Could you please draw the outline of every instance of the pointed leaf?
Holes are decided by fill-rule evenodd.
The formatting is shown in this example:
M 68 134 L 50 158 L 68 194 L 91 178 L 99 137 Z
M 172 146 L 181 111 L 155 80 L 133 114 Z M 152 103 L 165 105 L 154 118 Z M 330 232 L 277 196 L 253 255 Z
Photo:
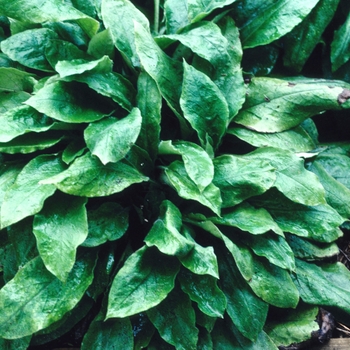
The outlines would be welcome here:
M 320 266 L 297 259 L 296 260 L 297 269 L 296 274 L 293 278 L 294 282 L 300 293 L 302 300 L 309 304 L 316 305 L 333 306 L 341 309 L 348 313 L 350 312 L 350 305 L 348 296 L 348 292 L 350 287 L 350 272 L 343 264 L 339 263 L 323 264 Z
M 169 255 L 184 256 L 187 254 L 193 249 L 194 243 L 183 236 L 179 231 L 181 229 L 182 221 L 182 217 L 178 208 L 170 201 L 167 200 L 162 202 L 160 209 L 160 216 L 154 223 L 151 229 L 144 240 L 144 241 L 148 247 L 156 246 L 162 253 Z
M 104 164 L 111 162 L 115 163 L 124 158 L 135 142 L 141 130 L 142 117 L 138 108 L 134 108 L 129 115 L 119 120 L 114 117 L 109 117 L 91 124 L 84 130 L 84 138 L 88 147 L 93 155 L 97 156 L 101 161 Z
M 159 145 L 159 154 L 176 154 L 181 155 L 183 160 L 186 171 L 191 180 L 197 185 L 200 190 L 202 190 L 206 187 L 212 182 L 214 174 L 214 167 L 211 159 L 207 153 L 201 147 L 196 144 L 191 142 L 181 141 L 161 141 Z
M 57 22 L 69 20 L 76 20 L 82 28 L 90 37 L 97 32 L 99 26 L 99 22 L 79 11 L 68 2 L 63 2 L 55 0 L 50 0 L 43 2 L 40 0 L 34 0 L 29 3 L 18 0 L 11 1 L 11 4 L 4 0 L 0 0 L 0 12 L 4 15 L 22 22 L 29 23 Z
M 265 147 L 267 148 L 261 148 L 251 153 L 246 156 L 246 159 L 265 160 L 271 164 L 276 170 L 276 181 L 274 186 L 286 196 L 294 202 L 312 206 L 326 203 L 325 196 L 325 191 L 317 176 L 304 168 L 304 160 L 298 157 L 291 152 L 290 151 Z
M 239 19 L 236 19 L 240 29 L 243 46 L 246 48 L 255 47 L 261 45 L 267 44 L 279 38 L 290 31 L 305 18 L 317 3 L 320 0 L 311 0 L 306 2 L 301 0 L 294 1 L 288 0 L 284 0 L 276 2 L 252 1 L 248 0 L 246 5 L 238 12 Z
M 137 9 L 130 1 L 124 0 L 102 0 L 101 11 L 103 21 L 105 28 L 109 29 L 115 45 L 116 47 L 133 66 L 136 67 L 140 65 L 138 56 L 137 55 L 135 47 L 135 40 L 134 21 L 137 21 L 145 30 L 149 30 L 149 22 L 142 12 Z
M 183 163 L 179 161 L 176 161 L 172 163 L 165 169 L 165 173 L 171 185 L 175 188 L 181 198 L 190 199 L 197 201 L 205 206 L 209 208 L 218 215 L 220 215 L 220 210 L 222 201 L 219 188 L 212 183 L 205 188 L 201 191 L 196 185 L 188 176 L 185 167 Z
M 94 247 L 102 244 L 108 241 L 113 241 L 118 239 L 122 237 L 126 231 L 129 225 L 128 218 L 129 220 L 128 210 L 116 203 L 110 202 L 103 203 L 98 209 L 94 210 L 88 211 L 88 225 L 89 231 L 88 236 L 82 245 L 86 247 Z
M 27 30 L 11 36 L 7 39 L 1 42 L 1 50 L 9 57 L 13 60 L 18 62 L 27 67 L 49 72 L 54 71 L 47 60 L 45 54 L 46 47 L 49 46 L 51 41 L 58 38 L 57 34 L 52 30 L 44 28 Z M 5 11 L 1 11 L 3 1 L 0 1 L 0 11 L 3 15 Z
M 113 61 L 107 56 L 103 56 L 103 57 L 95 61 L 91 61 L 84 59 L 62 60 L 57 62 L 55 66 L 55 70 L 59 73 L 60 77 L 62 78 L 73 75 L 77 75 L 81 74 L 85 72 L 110 73 L 113 65 Z
M 198 340 L 198 330 L 195 326 L 195 314 L 191 304 L 190 298 L 179 290 L 174 289 L 169 295 L 166 300 L 157 306 L 147 311 L 147 315 L 153 324 L 157 329 L 161 337 L 168 343 L 174 346 L 178 350 L 196 349 L 196 345 Z
M 45 200 L 55 192 L 55 186 L 48 184 L 39 184 L 40 180 L 44 179 L 59 173 L 65 169 L 61 160 L 55 156 L 47 155 L 41 155 L 30 161 L 22 170 L 17 177 L 13 185 L 8 188 L 1 206 L 1 226 L 5 227 L 17 222 L 26 217 L 38 213 L 43 206 Z
M 159 304 L 168 294 L 174 287 L 174 280 L 179 270 L 179 266 L 175 258 L 161 255 L 154 250 L 145 246 L 134 253 L 127 259 L 123 266 L 118 272 L 113 281 L 109 295 L 107 319 L 115 317 L 127 317 L 147 310 Z
M 271 164 L 269 161 L 254 158 L 254 159 L 249 160 L 244 156 L 225 155 L 215 158 L 214 160 L 215 173 L 213 183 L 220 188 L 223 200 L 223 208 L 233 206 L 250 197 L 261 194 L 274 185 L 276 178 L 275 168 Z
M 220 271 L 220 285 L 227 299 L 227 312 L 232 321 L 241 333 L 250 340 L 255 340 L 261 331 L 266 320 L 268 309 L 268 304 L 263 301 L 254 294 L 244 279 L 243 279 L 232 258 L 221 251 L 219 263 Z
M 184 112 L 184 116 L 188 121 L 197 133 L 203 148 L 206 148 L 209 139 L 210 146 L 215 149 L 219 146 L 221 139 L 225 132 L 229 119 L 229 112 L 226 100 L 219 89 L 208 76 L 189 65 L 184 60 L 184 74 L 182 91 L 180 101 L 181 108 Z
M 63 192 L 74 195 L 90 197 L 97 197 L 106 196 L 115 193 L 120 192 L 124 189 L 135 183 L 138 183 L 149 180 L 132 167 L 122 162 L 114 163 L 104 166 L 97 158 L 88 153 L 83 156 L 78 158 L 72 163 L 68 169 L 55 176 L 42 181 L 42 184 L 53 184 Z
M 26 264 L 23 268 L 19 270 L 15 277 L 2 288 L 0 292 L 0 307 L 2 311 L 0 317 L 0 336 L 9 339 L 20 338 L 34 333 L 61 319 L 64 314 L 73 309 L 83 296 L 86 290 L 93 280 L 93 272 L 96 257 L 94 253 L 88 252 L 78 258 L 74 266 L 65 283 L 61 282 L 46 269 L 40 257 L 35 258 Z
M 44 207 L 39 214 L 35 215 L 33 225 L 33 232 L 36 238 L 39 253 L 47 269 L 54 275 L 63 282 L 67 279 L 69 274 L 75 263 L 77 247 L 86 239 L 88 232 L 88 227 L 86 210 L 85 206 L 87 202 L 86 198 L 73 197 L 64 195 L 54 196 L 47 200 Z
M 311 82 L 305 81 L 303 79 L 290 81 L 264 77 L 260 78 L 254 78 L 249 85 L 248 94 L 245 102 L 241 110 L 234 121 L 251 129 L 262 132 L 278 132 L 287 130 L 296 126 L 309 117 L 319 114 L 327 110 L 338 110 L 343 108 L 348 108 L 345 100 L 341 97 L 349 88 L 348 84 L 342 83 L 343 88 L 337 84 L 337 86 L 331 85 L 332 81 L 327 82 L 315 79 Z
M 101 112 L 93 102 L 88 100 L 84 94 L 84 92 L 76 89 L 72 83 L 68 83 L 57 81 L 46 85 L 42 88 L 34 95 L 26 101 L 26 104 L 47 115 L 54 119 L 69 123 L 81 123 L 90 122 L 102 119 L 107 113 Z
M 10 67 L 0 67 L 0 91 L 13 91 L 11 92 L 20 91 L 24 91 L 31 92 L 35 81 L 33 75 L 24 71 L 20 70 Z

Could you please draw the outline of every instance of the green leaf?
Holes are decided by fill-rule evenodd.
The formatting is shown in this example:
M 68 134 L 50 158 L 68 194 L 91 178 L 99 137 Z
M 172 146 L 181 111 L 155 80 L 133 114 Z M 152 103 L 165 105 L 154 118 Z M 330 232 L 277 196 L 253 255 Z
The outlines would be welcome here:
M 288 313 L 284 313 L 284 315 L 279 315 L 278 321 L 271 321 L 266 324 L 264 328 L 265 331 L 275 344 L 280 345 L 288 346 L 293 343 L 299 343 L 310 339 L 312 332 L 318 331 L 319 327 L 316 321 L 316 317 L 318 313 L 318 308 L 316 307 L 301 305 L 295 310 L 288 310 Z
M 4 0 L 0 0 L 0 13 L 8 17 L 27 23 L 32 23 L 55 22 L 70 20 L 76 20 L 83 30 L 91 37 L 96 33 L 99 27 L 99 22 L 79 11 L 67 2 L 62 3 L 60 0 L 49 0 L 44 3 L 40 0 L 34 0 L 29 3 L 18 0 L 11 1 L 11 4 Z
M 260 235 L 265 233 L 271 230 L 279 235 L 283 236 L 283 232 L 273 219 L 269 213 L 269 212 L 262 208 L 257 209 L 245 202 L 243 203 L 223 212 L 221 218 L 213 217 L 209 218 L 212 222 L 219 225 L 223 225 L 232 227 L 236 227 L 243 231 L 246 231 L 255 235 Z
M 300 258 L 306 260 L 318 260 L 327 259 L 336 256 L 339 252 L 338 246 L 335 242 L 331 243 L 327 243 L 311 242 L 308 240 L 297 236 L 293 234 L 289 234 L 285 236 L 287 240 L 294 253 L 295 257 Z
M 88 234 L 88 226 L 86 210 L 85 206 L 87 202 L 86 198 L 73 197 L 64 195 L 54 196 L 47 200 L 44 207 L 39 214 L 35 215 L 33 225 L 33 232 L 36 238 L 39 253 L 47 269 L 54 275 L 64 283 L 67 279 L 74 265 L 76 258 L 76 252 L 77 248 L 86 238 Z
M 348 313 L 350 312 L 350 305 L 348 296 L 348 292 L 350 287 L 350 272 L 343 264 L 339 263 L 323 264 L 319 266 L 296 259 L 296 263 L 297 269 L 296 274 L 293 278 L 294 282 L 299 290 L 301 299 L 305 302 L 312 305 L 334 306 L 343 310 Z
M 242 277 L 233 259 L 222 250 L 220 250 L 219 258 L 220 278 L 220 285 L 227 299 L 227 312 L 233 322 L 238 329 L 244 336 L 253 341 L 255 341 L 261 331 L 266 320 L 268 309 L 268 304 L 256 296 Z
M 180 31 L 184 27 L 191 23 L 197 22 L 204 18 L 217 8 L 221 8 L 228 5 L 233 3 L 236 0 L 206 0 L 202 1 L 196 0 L 192 1 L 184 0 L 166 0 L 165 3 L 165 10 L 167 27 L 167 31 L 172 34 Z
M 105 202 L 99 207 L 95 210 L 88 211 L 88 223 L 89 231 L 88 236 L 82 245 L 86 247 L 94 247 L 102 244 L 108 241 L 113 241 L 118 239 L 122 237 L 125 233 L 127 229 L 129 224 L 128 220 L 129 216 L 128 214 L 128 210 L 116 203 L 110 202 Z
M 271 147 L 278 148 L 295 152 L 307 152 L 313 150 L 316 146 L 316 145 L 311 137 L 308 132 L 300 125 L 292 129 L 286 131 L 275 133 L 264 133 L 258 132 L 244 128 L 240 127 L 236 127 L 228 129 L 227 133 L 237 136 L 240 139 L 256 147 Z
M 294 1 L 288 0 L 282 0 L 277 2 L 273 1 L 262 1 L 246 0 L 239 4 L 239 11 L 236 10 L 238 18 L 236 20 L 240 29 L 242 43 L 244 48 L 249 48 L 267 44 L 281 37 L 289 32 L 307 16 L 319 0 L 311 0 L 306 2 L 301 0 Z
M 332 18 L 338 6 L 339 0 L 320 0 L 305 19 L 286 36 L 284 43 L 285 52 L 284 57 L 284 62 L 287 67 L 294 68 L 295 71 L 300 72 L 309 57 L 316 46 L 322 40 L 322 35 Z
M 183 270 L 179 273 L 179 280 L 181 285 L 181 289 L 190 297 L 190 299 L 198 304 L 198 308 L 205 314 L 211 317 L 219 317 L 223 318 L 224 313 L 226 308 L 226 299 L 224 293 L 218 288 L 216 279 L 214 277 L 206 275 L 199 276 L 187 271 Z
M 107 56 L 103 56 L 103 57 L 99 59 L 94 61 L 83 59 L 64 60 L 58 61 L 56 65 L 55 64 L 55 69 L 59 74 L 62 79 L 68 76 L 81 74 L 85 72 L 109 73 L 110 73 L 113 65 L 113 61 Z
M 18 339 L 14 339 L 12 340 L 8 339 L 0 338 L 0 348 L 4 350 L 24 350 L 28 349 L 31 340 L 31 336 L 27 336 L 29 337 L 25 337 Z
M 75 307 L 84 294 L 86 290 L 93 280 L 93 272 L 96 258 L 95 253 L 88 252 L 78 258 L 74 266 L 65 283 L 61 282 L 46 269 L 40 257 L 35 258 L 26 264 L 23 268 L 19 270 L 14 279 L 7 283 L 0 291 L 0 307 L 2 311 L 0 317 L 0 336 L 9 339 L 14 339 L 24 337 L 48 326 L 61 319 L 63 315 Z
M 350 16 L 349 13 L 345 22 L 339 29 L 335 31 L 333 41 L 331 45 L 331 53 L 332 71 L 336 71 L 340 67 L 349 60 L 350 56 L 349 52 L 350 46 Z
M 10 67 L 0 67 L 0 91 L 8 91 L 12 92 L 19 91 L 24 91 L 31 92 L 35 81 L 33 75 L 29 73 Z
M 92 37 L 89 43 L 87 53 L 92 56 L 96 58 L 100 58 L 106 55 L 113 59 L 114 53 L 114 43 L 109 29 L 107 29 L 99 32 Z
M 121 318 L 111 319 L 104 321 L 102 314 L 100 312 L 95 318 L 90 325 L 88 330 L 83 339 L 81 349 L 84 350 L 94 349 L 95 350 L 115 350 L 117 344 L 122 344 L 124 350 L 134 350 L 134 340 L 132 326 L 130 320 L 127 318 Z
M 269 262 L 283 269 L 287 269 L 291 272 L 295 271 L 295 263 L 294 254 L 291 248 L 287 242 L 283 237 L 272 234 L 266 233 L 266 234 L 257 236 L 249 235 L 245 235 L 241 238 L 242 242 L 249 246 L 253 250 L 256 255 L 266 257 L 269 261 Z
M 219 188 L 212 183 L 202 190 L 200 190 L 196 184 L 191 180 L 187 174 L 186 169 L 183 163 L 179 161 L 173 161 L 169 166 L 165 168 L 165 172 L 167 179 L 170 183 L 177 191 L 179 196 L 186 199 L 191 199 L 197 201 L 207 207 L 211 209 L 215 214 L 220 215 L 220 211 L 222 202 Z
M 153 324 L 157 329 L 161 337 L 168 343 L 174 346 L 178 350 L 195 350 L 198 339 L 198 330 L 195 326 L 195 313 L 192 307 L 190 298 L 179 290 L 174 289 L 169 295 L 165 301 L 153 308 L 147 311 L 147 315 Z
M 109 295 L 107 317 L 107 319 L 115 317 L 125 317 L 139 313 L 149 309 L 157 305 L 166 298 L 168 294 L 174 287 L 174 280 L 179 270 L 179 266 L 175 258 L 161 255 L 154 250 L 144 246 L 129 257 L 117 274 L 113 281 Z
M 123 108 L 130 112 L 133 108 L 135 101 L 136 92 L 130 81 L 125 78 L 121 75 L 117 73 L 113 72 L 103 73 L 90 73 L 89 72 L 76 76 L 70 77 L 70 79 L 75 81 L 87 84 L 90 88 L 94 90 L 98 93 L 102 95 L 110 98 L 117 103 Z
M 22 105 L 11 109 L 5 113 L 0 116 L 0 120 L 2 127 L 0 131 L 0 142 L 7 142 L 13 139 L 18 136 L 22 135 L 29 132 L 42 132 L 46 131 L 51 128 L 53 124 L 51 119 L 40 113 L 33 108 L 29 106 Z
M 315 173 L 318 177 L 325 190 L 326 194 L 326 200 L 333 208 L 337 210 L 339 214 L 346 218 L 350 218 L 350 189 L 345 186 L 332 177 L 323 167 L 319 161 L 316 160 L 307 168 L 311 171 Z
M 258 159 L 248 159 L 244 156 L 223 155 L 214 159 L 213 164 L 214 162 L 215 173 L 213 183 L 219 187 L 222 195 L 223 202 L 222 206 L 223 208 L 233 206 L 250 197 L 263 193 L 275 183 L 276 177 L 276 173 L 274 168 L 269 161 Z
M 58 38 L 57 34 L 52 30 L 45 28 L 39 28 L 25 31 L 11 36 L 7 39 L 1 42 L 1 50 L 13 60 L 18 62 L 27 67 L 48 72 L 54 71 L 47 60 L 45 54 L 46 47 L 49 46 L 51 41 Z M 2 1 L 0 1 L 0 13 L 2 5 Z
M 200 190 L 204 190 L 212 181 L 214 176 L 214 167 L 212 161 L 207 153 L 201 147 L 196 144 L 191 142 L 181 141 L 161 141 L 159 145 L 159 155 L 174 154 L 181 155 L 183 160 L 186 171 L 191 180 L 197 185 Z
M 188 269 L 195 274 L 202 275 L 208 274 L 216 278 L 219 278 L 217 258 L 214 251 L 213 247 L 210 246 L 206 247 L 196 243 L 189 232 L 188 233 L 189 228 L 185 226 L 184 231 L 186 238 L 193 242 L 194 245 L 187 255 L 178 257 L 183 266 L 184 266 Z
M 261 206 L 270 212 L 270 213 L 278 225 L 284 232 L 288 232 L 296 234 L 298 236 L 308 238 L 320 242 L 331 242 L 342 236 L 342 231 L 337 227 L 345 221 L 333 208 L 326 204 L 314 206 L 307 206 L 295 203 L 284 197 L 276 191 L 274 191 L 264 196 L 255 199 L 252 203 L 259 207 Z
M 22 103 L 26 101 L 31 96 L 30 94 L 23 91 L 13 92 L 1 91 L 0 94 L 0 111 L 1 113 L 5 113 L 9 111 L 10 109 L 22 106 Z
M 160 92 L 170 107 L 181 120 L 181 117 L 179 101 L 181 93 L 182 79 L 182 66 L 179 62 L 172 59 L 164 53 L 156 43 L 150 33 L 142 25 L 135 21 L 135 42 L 137 53 L 141 62 L 141 64 L 144 69 L 156 82 Z
M 148 20 L 130 1 L 124 0 L 102 0 L 101 12 L 104 25 L 106 29 L 109 29 L 114 42 L 115 46 L 134 67 L 138 67 L 140 65 L 138 56 L 136 52 L 135 43 L 135 37 L 134 22 L 136 22 L 146 30 L 149 31 L 149 24 Z
M 64 170 L 63 164 L 60 159 L 53 155 L 40 155 L 29 162 L 22 170 L 17 177 L 15 181 L 7 190 L 5 194 L 4 199 L 1 205 L 1 228 L 6 227 L 21 220 L 26 217 L 33 215 L 39 212 L 43 206 L 45 200 L 53 194 L 56 190 L 55 186 L 48 184 L 40 184 L 40 179 L 41 180 L 59 173 Z
M 180 102 L 181 107 L 184 113 L 184 117 L 188 120 L 192 127 L 197 133 L 202 146 L 206 149 L 208 144 L 215 149 L 218 147 L 225 132 L 229 121 L 229 112 L 226 100 L 217 86 L 212 82 L 208 76 L 189 65 L 184 60 L 184 71 L 183 84 Z
M 172 202 L 166 200 L 162 202 L 160 209 L 160 216 L 154 223 L 151 229 L 144 240 L 144 241 L 148 247 L 156 246 L 162 253 L 173 256 L 179 256 L 181 257 L 186 255 L 194 248 L 194 243 L 190 240 L 186 238 L 179 232 L 182 224 L 182 216 L 179 210 Z
M 140 147 L 146 150 L 153 161 L 158 153 L 158 148 L 160 137 L 160 128 L 161 116 L 162 98 L 158 87 L 155 81 L 145 72 L 141 72 L 138 78 L 137 85 L 138 89 L 137 98 L 137 107 L 140 109 L 142 117 L 141 131 L 138 138 L 137 143 Z
M 263 259 L 253 258 L 254 266 L 254 273 L 251 280 L 248 283 L 256 295 L 266 302 L 274 306 L 281 308 L 295 308 L 299 301 L 299 294 L 297 289 L 294 284 L 290 275 L 287 271 Z
M 88 101 L 82 90 L 78 90 L 75 84 L 58 81 L 47 84 L 34 95 L 26 101 L 26 104 L 47 115 L 57 120 L 69 123 L 83 123 L 96 121 L 101 119 L 108 113 L 103 113 L 92 101 Z
M 244 125 L 250 129 L 262 132 L 278 132 L 287 130 L 293 128 L 309 117 L 319 114 L 327 110 L 338 110 L 345 106 L 345 101 L 341 100 L 342 93 L 346 92 L 349 84 L 343 83 L 343 89 L 340 84 L 332 85 L 332 81 L 326 81 L 315 79 L 311 81 L 306 81 L 302 79 L 285 80 L 261 77 L 262 78 L 254 78 L 249 85 L 247 97 L 242 109 L 234 119 L 236 123 Z
M 247 159 L 264 160 L 272 165 L 276 170 L 276 181 L 273 185 L 288 198 L 297 203 L 313 206 L 326 203 L 325 195 L 325 191 L 317 176 L 304 168 L 304 160 L 298 157 L 291 152 L 290 151 L 266 147 L 267 148 L 262 148 L 250 153 L 246 157 Z
M 45 184 L 53 184 L 63 192 L 74 195 L 90 197 L 96 197 L 107 196 L 111 194 L 120 192 L 124 189 L 135 183 L 140 183 L 149 179 L 130 166 L 123 162 L 109 164 L 104 166 L 97 158 L 88 153 L 78 158 L 72 163 L 68 169 L 53 177 L 48 177 L 40 183 Z
M 97 156 L 101 161 L 104 164 L 111 162 L 115 163 L 124 158 L 135 142 L 141 130 L 142 117 L 138 108 L 134 108 L 129 115 L 119 120 L 114 117 L 109 117 L 90 124 L 84 131 L 84 138 L 88 147 L 93 155 Z

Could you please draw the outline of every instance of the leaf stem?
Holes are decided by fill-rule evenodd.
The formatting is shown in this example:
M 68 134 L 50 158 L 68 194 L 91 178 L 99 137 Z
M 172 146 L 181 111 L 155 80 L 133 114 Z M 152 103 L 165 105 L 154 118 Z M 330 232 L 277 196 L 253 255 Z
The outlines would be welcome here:
M 154 0 L 154 34 L 156 34 L 157 35 L 159 31 L 159 0 Z

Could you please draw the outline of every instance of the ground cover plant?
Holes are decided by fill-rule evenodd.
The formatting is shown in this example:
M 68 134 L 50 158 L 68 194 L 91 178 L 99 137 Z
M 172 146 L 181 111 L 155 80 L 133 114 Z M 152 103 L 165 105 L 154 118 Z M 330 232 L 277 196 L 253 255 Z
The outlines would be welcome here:
M 350 271 L 336 259 L 339 238 L 348 233 L 350 212 L 349 125 L 346 119 L 350 105 L 350 28 L 349 3 L 344 0 L 267 0 L 193 0 L 139 1 L 117 0 L 56 0 L 0 1 L 0 162 L 0 349 L 47 349 L 61 344 L 90 349 L 272 349 L 307 340 L 319 328 L 315 320 L 319 306 L 329 310 L 341 321 L 350 325 Z

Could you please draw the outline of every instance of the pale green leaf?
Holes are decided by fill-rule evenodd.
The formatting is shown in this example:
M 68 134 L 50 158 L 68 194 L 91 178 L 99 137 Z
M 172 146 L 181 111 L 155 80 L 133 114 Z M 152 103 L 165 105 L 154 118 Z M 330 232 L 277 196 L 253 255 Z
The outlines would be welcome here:
M 41 182 L 43 184 L 53 184 L 63 192 L 74 195 L 90 197 L 97 197 L 106 196 L 115 193 L 120 192 L 127 187 L 135 183 L 138 183 L 149 180 L 144 176 L 132 167 L 121 161 L 122 162 L 108 164 L 104 166 L 97 158 L 88 153 L 78 158 L 72 163 L 68 169 L 53 177 L 49 177 Z
M 0 336 L 9 339 L 15 339 L 30 335 L 48 326 L 61 319 L 63 315 L 73 309 L 83 296 L 86 290 L 92 282 L 96 257 L 95 253 L 88 252 L 78 258 L 74 266 L 65 283 L 59 280 L 46 269 L 40 257 L 35 258 L 26 264 L 23 268 L 19 270 L 15 277 L 2 288 L 0 292 L 0 307 L 2 311 L 0 317 Z
M 47 269 L 60 280 L 64 282 L 66 281 L 75 263 L 77 247 L 86 239 L 88 232 L 88 226 L 86 210 L 85 206 L 87 202 L 85 198 L 66 196 L 68 195 L 55 195 L 46 201 L 44 207 L 39 214 L 35 214 L 33 225 L 33 232 L 36 238 L 39 253 Z
M 40 184 L 39 182 L 44 179 L 59 173 L 64 170 L 64 167 L 62 161 L 54 155 L 40 155 L 29 162 L 22 170 L 17 177 L 15 181 L 7 190 L 5 194 L 4 199 L 1 205 L 1 227 L 5 227 L 17 222 L 26 217 L 38 213 L 43 206 L 45 200 L 55 192 L 56 188 L 50 184 Z
M 142 117 L 138 108 L 134 108 L 129 115 L 119 120 L 114 117 L 109 117 L 99 121 L 90 124 L 84 131 L 84 138 L 88 147 L 92 154 L 98 157 L 104 165 L 110 162 L 115 163 L 124 158 L 135 142 L 141 130 Z
M 154 250 L 146 247 L 143 247 L 130 256 L 119 271 L 113 281 L 109 295 L 108 309 L 106 318 L 121 317 L 126 317 L 148 310 L 157 305 L 166 298 L 168 294 L 174 287 L 174 281 L 179 269 L 179 265 L 174 258 L 161 255 Z
M 346 100 L 346 92 L 349 88 L 348 84 L 344 83 L 340 84 L 332 84 L 332 81 L 327 81 L 315 79 L 309 81 L 302 79 L 282 79 L 260 77 L 262 78 L 253 78 L 248 88 L 246 101 L 234 121 L 256 131 L 263 132 L 278 132 L 287 130 L 296 126 L 309 117 L 314 116 L 328 110 L 338 110 L 347 107 Z

